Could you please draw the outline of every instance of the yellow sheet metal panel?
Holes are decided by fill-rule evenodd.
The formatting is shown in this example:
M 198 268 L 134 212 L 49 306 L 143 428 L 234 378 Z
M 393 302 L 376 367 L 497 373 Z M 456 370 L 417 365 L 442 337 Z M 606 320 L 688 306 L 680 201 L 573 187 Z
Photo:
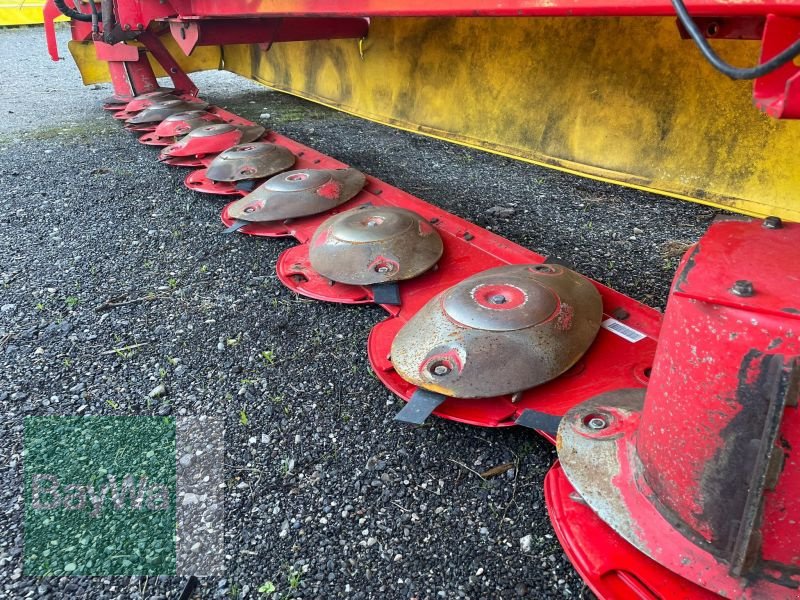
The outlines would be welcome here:
M 43 24 L 43 10 L 44 2 L 41 0 L 0 0 L 0 27 L 9 26 Z M 66 21 L 67 17 L 59 17 L 56 21 Z
M 356 40 L 281 43 L 264 52 L 256 46 L 227 46 L 223 48 L 225 68 L 275 88 L 379 122 L 592 177 L 759 216 L 774 214 L 800 222 L 800 122 L 771 120 L 751 105 L 751 83 L 732 81 L 710 68 L 690 41 L 680 40 L 673 18 L 416 18 L 374 19 L 361 54 Z M 728 60 L 738 65 L 756 64 L 759 46 L 757 42 L 721 41 L 714 44 Z
M 165 46 L 184 71 L 191 72 L 220 69 L 222 65 L 222 56 L 220 47 L 216 46 L 197 47 L 189 58 L 179 48 L 172 37 L 168 34 L 160 37 Z M 94 44 L 90 42 L 80 42 L 72 40 L 68 43 L 69 50 L 78 67 L 85 85 L 107 82 L 111 81 L 107 63 L 97 59 Z M 150 57 L 150 61 L 157 77 L 164 77 L 168 75 L 155 60 Z

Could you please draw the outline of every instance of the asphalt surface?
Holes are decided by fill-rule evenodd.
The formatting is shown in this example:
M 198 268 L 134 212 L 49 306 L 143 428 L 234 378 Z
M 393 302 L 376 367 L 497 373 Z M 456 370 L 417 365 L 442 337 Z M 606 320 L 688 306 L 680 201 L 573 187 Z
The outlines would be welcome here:
M 0 598 L 175 598 L 185 581 L 181 577 L 34 578 L 23 575 L 22 422 L 29 415 L 213 415 L 225 419 L 225 576 L 201 580 L 196 598 L 257 598 L 272 586 L 280 598 L 490 598 L 494 597 L 575 598 L 591 596 L 561 551 L 546 515 L 542 481 L 555 456 L 549 445 L 525 429 L 485 430 L 435 419 L 415 429 L 392 422 L 402 404 L 371 375 L 365 351 L 368 332 L 384 316 L 380 308 L 334 305 L 297 299 L 274 275 L 275 259 L 293 242 L 221 235 L 220 201 L 188 191 L 181 182 L 186 172 L 156 163 L 154 150 L 140 144 L 99 107 L 110 86 L 83 87 L 71 59 L 53 64 L 46 55 L 41 29 L 0 30 L 0 405 Z M 226 73 L 196 74 L 203 98 L 250 118 L 545 255 L 559 256 L 583 273 L 653 306 L 663 307 L 680 250 L 700 236 L 716 213 L 712 209 L 583 179 L 380 126 L 265 89 Z M 486 482 L 471 473 L 508 462 L 517 467 Z M 94 310 L 106 300 L 121 297 L 141 301 L 100 312 Z M 148 394 L 163 383 L 166 394 L 151 398 Z M 525 552 L 519 542 L 528 535 L 531 543 Z

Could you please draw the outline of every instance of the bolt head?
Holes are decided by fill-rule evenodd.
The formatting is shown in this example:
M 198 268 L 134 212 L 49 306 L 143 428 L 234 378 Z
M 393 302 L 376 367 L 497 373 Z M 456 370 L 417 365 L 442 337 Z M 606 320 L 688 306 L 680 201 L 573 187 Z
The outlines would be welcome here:
M 489 300 L 492 304 L 503 304 L 507 302 L 507 301 L 506 297 L 501 294 L 497 294 L 490 297 Z
M 768 216 L 763 220 L 762 226 L 767 229 L 781 229 L 783 226 L 781 218 L 776 216 Z
M 589 420 L 587 424 L 590 429 L 596 430 L 600 430 L 605 429 L 608 425 L 607 421 L 601 417 L 594 417 Z
M 451 370 L 447 365 L 443 364 L 437 364 L 433 369 L 433 374 L 439 376 L 443 376 L 449 374 Z
M 752 282 L 745 280 L 739 280 L 735 282 L 730 291 L 732 294 L 741 297 L 750 297 L 754 295 L 754 288 Z

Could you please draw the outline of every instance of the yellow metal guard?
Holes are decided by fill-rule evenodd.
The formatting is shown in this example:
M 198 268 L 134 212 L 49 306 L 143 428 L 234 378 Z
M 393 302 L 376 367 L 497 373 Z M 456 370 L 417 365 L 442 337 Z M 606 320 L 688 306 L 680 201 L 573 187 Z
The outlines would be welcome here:
M 223 48 L 224 68 L 275 88 L 378 122 L 586 176 L 758 216 L 774 215 L 800 221 L 800 122 L 777 121 L 759 113 L 751 104 L 751 83 L 732 81 L 711 69 L 691 42 L 680 38 L 673 18 L 374 18 L 364 43 L 351 40 L 282 43 L 263 53 L 257 46 L 227 46 Z M 724 57 L 736 64 L 755 64 L 758 59 L 758 42 L 723 41 L 715 43 Z
M 0 0 L 0 27 L 26 25 L 43 24 L 43 12 L 44 0 Z M 65 21 L 68 19 L 62 16 L 55 19 L 58 21 Z

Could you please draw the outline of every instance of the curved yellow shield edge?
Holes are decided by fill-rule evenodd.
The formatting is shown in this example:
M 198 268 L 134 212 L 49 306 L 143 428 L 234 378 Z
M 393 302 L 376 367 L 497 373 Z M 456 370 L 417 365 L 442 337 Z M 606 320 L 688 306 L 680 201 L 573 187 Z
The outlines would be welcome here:
M 217 70 L 222 68 L 222 52 L 220 47 L 216 46 L 197 47 L 191 56 L 184 55 L 172 37 L 167 34 L 160 37 L 163 44 L 185 72 L 193 72 L 207 70 Z M 84 86 L 111 81 L 107 62 L 97 59 L 94 44 L 90 42 L 82 42 L 71 40 L 68 44 L 69 50 L 80 72 Z M 151 56 L 150 61 L 156 77 L 164 77 L 168 75 L 160 65 Z

